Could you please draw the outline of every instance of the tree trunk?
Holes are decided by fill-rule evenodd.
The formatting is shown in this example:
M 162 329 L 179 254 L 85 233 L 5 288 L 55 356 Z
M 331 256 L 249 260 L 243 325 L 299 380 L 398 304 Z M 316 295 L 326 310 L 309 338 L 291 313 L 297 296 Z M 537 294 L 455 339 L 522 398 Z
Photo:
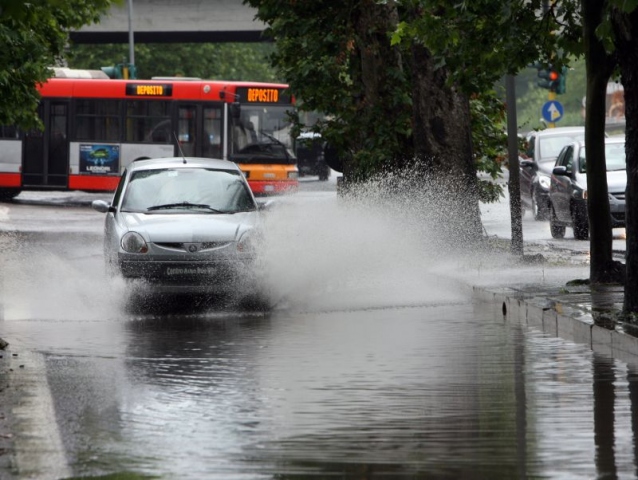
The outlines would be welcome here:
M 617 11 L 612 15 L 612 22 L 624 93 L 626 126 L 625 135 L 626 166 L 627 170 L 626 203 L 626 277 L 624 289 L 623 313 L 628 314 L 638 314 L 638 37 L 638 10 L 634 10 L 630 15 Z
M 472 147 L 469 98 L 447 84 L 447 72 L 445 68 L 435 68 L 431 52 L 421 44 L 415 41 L 412 48 L 413 70 L 413 119 L 415 154 L 416 160 L 421 168 L 426 188 L 431 189 L 438 203 L 435 207 L 439 209 L 441 217 L 445 219 L 441 225 L 451 240 L 459 239 L 465 242 L 473 242 L 482 237 L 482 227 L 478 199 L 477 179 Z
M 360 124 L 370 126 L 365 130 L 360 129 L 356 138 L 350 143 L 353 150 L 344 165 L 344 176 L 348 181 L 364 179 L 381 171 L 386 167 L 394 167 L 403 160 L 400 156 L 411 156 L 413 148 L 409 136 L 397 133 L 390 139 L 387 129 L 387 119 L 394 119 L 409 118 L 406 105 L 396 101 L 398 91 L 401 87 L 399 76 L 403 69 L 400 49 L 390 44 L 389 33 L 397 29 L 398 17 L 396 2 L 390 1 L 381 3 L 374 0 L 364 0 L 355 3 L 351 15 L 353 23 L 354 38 L 350 44 L 351 72 L 353 85 L 361 86 L 355 97 L 354 107 L 357 113 L 357 120 Z M 386 145 L 394 145 L 394 154 L 382 159 L 358 158 L 357 153 L 375 148 L 382 138 L 388 138 Z
M 587 200 L 590 231 L 590 246 L 591 252 L 590 279 L 591 283 L 606 283 L 618 280 L 618 269 L 612 260 L 612 232 L 607 181 L 604 142 L 606 107 L 605 108 L 606 89 L 613 67 L 613 61 L 606 52 L 602 43 L 596 36 L 595 31 L 602 21 L 604 3 L 599 0 L 582 0 L 583 32 L 585 51 L 587 79 L 585 132 L 585 142 L 587 150 Z

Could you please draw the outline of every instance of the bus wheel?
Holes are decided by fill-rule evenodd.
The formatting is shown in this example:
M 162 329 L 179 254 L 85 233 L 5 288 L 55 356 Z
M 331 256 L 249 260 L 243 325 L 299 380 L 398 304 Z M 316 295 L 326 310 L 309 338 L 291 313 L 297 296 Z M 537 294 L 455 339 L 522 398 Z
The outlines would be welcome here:
M 22 192 L 20 189 L 0 189 L 0 201 L 10 201 Z

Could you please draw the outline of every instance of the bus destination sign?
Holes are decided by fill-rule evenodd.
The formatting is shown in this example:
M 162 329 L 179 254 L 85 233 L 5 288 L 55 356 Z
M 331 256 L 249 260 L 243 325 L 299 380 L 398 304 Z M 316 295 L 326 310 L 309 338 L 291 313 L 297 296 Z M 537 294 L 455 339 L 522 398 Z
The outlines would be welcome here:
M 291 101 L 290 96 L 283 93 L 284 89 L 265 87 L 238 87 L 236 90 L 239 102 L 248 103 L 280 103 L 289 104 Z
M 168 97 L 172 96 L 172 85 L 168 84 L 152 84 L 134 83 L 126 85 L 126 95 L 129 96 L 156 97 Z

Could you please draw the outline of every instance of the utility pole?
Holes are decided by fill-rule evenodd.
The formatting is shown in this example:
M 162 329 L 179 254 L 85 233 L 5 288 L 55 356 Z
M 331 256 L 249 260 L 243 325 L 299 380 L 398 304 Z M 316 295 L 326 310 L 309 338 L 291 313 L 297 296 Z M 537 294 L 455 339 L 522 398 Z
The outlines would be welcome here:
M 130 65 L 135 65 L 134 47 L 134 35 L 132 23 L 133 11 L 133 0 L 128 0 L 128 19 L 129 41 L 129 61 Z
M 520 195 L 520 181 L 517 122 L 515 85 L 515 76 L 507 74 L 505 79 L 506 91 L 506 103 L 508 146 L 509 170 L 508 192 L 510 197 L 510 206 L 511 228 L 512 237 L 511 244 L 511 251 L 513 255 L 524 256 L 523 246 L 522 215 Z

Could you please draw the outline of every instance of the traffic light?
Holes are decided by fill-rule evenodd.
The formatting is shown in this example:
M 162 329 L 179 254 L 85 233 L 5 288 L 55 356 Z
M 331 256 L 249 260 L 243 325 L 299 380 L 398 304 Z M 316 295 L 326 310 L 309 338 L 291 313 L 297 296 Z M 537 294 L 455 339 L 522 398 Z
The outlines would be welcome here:
M 562 67 L 560 74 L 559 73 L 558 83 L 556 87 L 556 93 L 558 94 L 562 94 L 566 93 L 566 77 L 568 69 L 567 67 Z
M 539 69 L 538 72 L 538 77 L 541 79 L 537 81 L 537 85 L 542 88 L 548 89 L 555 92 L 558 86 L 560 74 L 555 70 L 551 68 Z
M 109 78 L 114 79 L 119 79 L 123 78 L 122 75 L 121 67 L 118 63 L 118 65 L 105 67 L 101 67 L 101 69 Z
M 537 69 L 539 79 L 537 83 L 539 87 L 547 89 L 558 94 L 564 94 L 566 91 L 566 81 L 567 67 L 563 67 L 559 70 L 550 66 L 544 66 L 537 62 L 532 65 Z
M 105 73 L 112 79 L 136 79 L 137 75 L 136 66 L 132 64 L 116 64 L 115 66 L 101 67 L 101 70 Z
M 127 79 L 135 79 L 137 78 L 136 71 L 136 66 L 131 64 L 121 64 L 122 78 Z

